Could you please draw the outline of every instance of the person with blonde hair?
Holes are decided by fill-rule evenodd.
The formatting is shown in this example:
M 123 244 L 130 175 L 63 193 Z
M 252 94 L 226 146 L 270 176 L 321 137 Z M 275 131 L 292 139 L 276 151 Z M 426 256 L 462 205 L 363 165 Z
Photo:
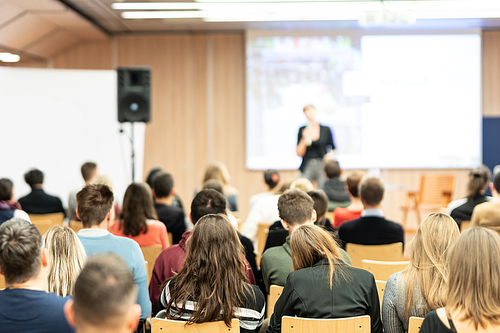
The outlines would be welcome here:
M 74 231 L 69 227 L 65 226 L 55 225 L 44 234 L 42 238 L 48 253 L 47 279 L 46 292 L 53 292 L 60 296 L 73 295 L 74 285 L 79 274 L 85 264 L 87 257 L 84 247 Z
M 202 188 L 206 181 L 213 179 L 218 180 L 222 182 L 224 188 L 223 190 L 229 204 L 230 211 L 234 212 L 238 211 L 238 204 L 237 200 L 238 190 L 235 188 L 229 185 L 231 177 L 225 164 L 221 162 L 213 162 L 206 166 L 201 188 Z
M 297 179 L 291 183 L 290 188 L 291 189 L 297 188 L 305 192 L 308 192 L 314 190 L 314 187 L 312 183 L 309 179 L 303 178 L 299 178 Z
M 427 313 L 419 333 L 461 332 L 500 332 L 500 235 L 488 229 L 480 227 L 474 227 L 464 231 L 450 251 L 448 288 L 446 294 L 446 306 Z
M 371 316 L 371 333 L 382 333 L 382 324 L 380 318 L 380 305 L 374 276 L 367 271 L 350 266 L 343 261 L 339 247 L 328 233 L 318 226 L 305 224 L 300 226 L 292 232 L 290 245 L 292 255 L 293 271 L 289 274 L 281 295 L 277 301 L 266 333 L 281 333 L 281 322 L 283 316 L 295 316 L 309 318 L 341 318 L 365 315 Z
M 387 280 L 382 307 L 382 315 L 385 333 L 402 333 L 408 331 L 409 316 L 423 317 L 430 311 L 446 305 L 446 289 L 448 278 L 448 266 L 450 249 L 459 237 L 460 233 L 457 225 L 451 217 L 443 213 L 432 213 L 419 226 L 415 236 L 409 244 L 410 265 L 403 271 L 394 274 Z

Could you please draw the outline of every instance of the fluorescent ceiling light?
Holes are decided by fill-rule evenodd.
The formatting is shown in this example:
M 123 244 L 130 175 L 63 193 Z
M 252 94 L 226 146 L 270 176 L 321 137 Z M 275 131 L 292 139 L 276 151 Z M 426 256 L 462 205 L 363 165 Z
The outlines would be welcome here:
M 0 52 L 0 62 L 7 62 L 11 63 L 12 62 L 17 62 L 20 60 L 20 56 L 19 55 L 6 52 Z

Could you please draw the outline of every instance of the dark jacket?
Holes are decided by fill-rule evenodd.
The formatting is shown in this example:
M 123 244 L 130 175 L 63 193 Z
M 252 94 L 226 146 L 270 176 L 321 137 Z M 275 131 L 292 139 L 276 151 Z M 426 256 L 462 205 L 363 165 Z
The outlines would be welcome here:
M 400 242 L 404 244 L 404 231 L 401 225 L 381 217 L 371 216 L 366 216 L 358 219 L 346 222 L 341 225 L 339 229 L 339 237 L 342 242 L 343 249 L 347 243 L 350 243 L 366 245 L 379 245 L 396 243 Z
M 33 189 L 31 193 L 24 197 L 19 199 L 18 201 L 21 205 L 23 210 L 29 214 L 46 214 L 57 213 L 62 212 L 66 217 L 66 212 L 61 202 L 60 198 L 46 194 L 43 189 Z

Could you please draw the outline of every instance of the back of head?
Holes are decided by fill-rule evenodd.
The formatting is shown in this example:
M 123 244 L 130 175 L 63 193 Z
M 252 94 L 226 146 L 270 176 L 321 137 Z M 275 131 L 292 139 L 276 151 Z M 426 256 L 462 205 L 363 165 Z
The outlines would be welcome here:
M 203 185 L 203 189 L 213 189 L 222 194 L 223 195 L 224 195 L 224 191 L 223 184 L 222 182 L 216 179 L 212 179 L 205 181 Z
M 207 165 L 205 171 L 204 177 L 203 179 L 203 183 L 208 180 L 211 179 L 216 179 L 220 181 L 226 186 L 229 182 L 229 174 L 227 168 L 224 163 L 218 162 L 214 162 Z
M 464 231 L 452 248 L 450 254 L 448 292 L 446 308 L 448 316 L 453 312 L 459 311 L 463 317 L 458 320 L 472 320 L 477 331 L 479 324 L 486 330 L 487 324 L 500 325 L 500 236 L 491 230 L 481 227 L 474 227 Z
M 104 255 L 97 255 L 90 258 L 82 270 L 76 281 L 74 291 L 74 311 L 77 327 L 85 326 L 100 327 L 109 329 L 122 327 L 126 322 L 125 318 L 135 303 L 137 298 L 137 288 L 134 282 L 134 278 L 131 271 L 123 259 L 119 256 L 115 254 L 106 254 Z
M 314 203 L 314 210 L 316 210 L 317 216 L 317 221 L 315 222 L 322 222 L 323 224 L 321 225 L 324 225 L 323 217 L 324 217 L 327 211 L 328 207 L 328 197 L 324 191 L 320 189 L 316 189 L 308 192 L 306 193 L 313 199 Z
M 224 196 L 216 190 L 212 189 L 204 189 L 196 194 L 191 204 L 191 219 L 193 224 L 196 224 L 200 218 L 206 215 L 211 214 L 226 214 L 226 200 Z
M 97 168 L 97 167 L 96 163 L 90 162 L 85 162 L 81 167 L 81 172 L 83 179 L 87 182 L 91 180 L 95 175 Z
M 480 167 L 473 169 L 469 172 L 469 175 L 467 187 L 467 199 L 472 200 L 475 195 L 482 193 L 488 185 L 491 174 L 490 170 L 485 166 L 480 166 Z
M 309 180 L 305 178 L 299 178 L 291 183 L 290 188 L 291 189 L 299 189 L 305 192 L 308 192 L 314 189 L 314 187 L 310 180 Z
M 88 228 L 94 225 L 99 225 L 106 217 L 106 216 L 112 207 L 114 198 L 112 190 L 107 185 L 101 184 L 91 184 L 86 186 L 78 192 L 76 197 L 77 201 L 77 205 L 78 215 L 81 220 L 84 227 Z
M 154 178 L 158 173 L 162 172 L 162 169 L 158 167 L 159 168 L 153 168 L 149 173 L 147 177 L 145 182 L 153 189 L 154 187 Z
M 55 225 L 44 234 L 42 238 L 48 253 L 47 280 L 46 291 L 55 293 L 60 296 L 72 295 L 75 282 L 79 274 L 85 263 L 87 258 L 85 250 L 81 242 L 74 231 L 70 228 L 66 226 Z
M 32 169 L 23 175 L 26 183 L 32 188 L 36 185 L 44 184 L 43 183 L 44 177 L 43 172 L 37 169 Z
M 295 225 L 304 223 L 312 219 L 312 212 L 314 208 L 314 202 L 309 195 L 305 192 L 299 189 L 291 189 L 286 191 L 279 197 L 278 202 L 278 209 L 280 218 L 286 222 L 290 225 Z
M 338 178 L 340 177 L 341 171 L 338 161 L 334 160 L 327 160 L 324 164 L 324 169 L 326 174 L 329 179 Z
M 358 192 L 360 182 L 365 175 L 363 172 L 359 171 L 354 171 L 349 174 L 349 175 L 346 180 L 346 184 L 349 192 L 353 197 L 358 198 L 359 196 L 359 190 Z
M 0 267 L 4 275 L 7 284 L 22 284 L 36 277 L 40 273 L 41 265 L 41 256 L 43 248 L 43 244 L 41 236 L 37 228 L 32 224 L 20 218 L 13 218 L 0 225 Z
M 418 228 L 415 236 L 410 242 L 408 246 L 408 250 L 411 263 L 402 273 L 402 278 L 404 278 L 406 299 L 405 314 L 408 318 L 411 316 L 412 310 L 417 312 L 419 316 L 423 317 L 427 312 L 445 305 L 446 295 L 446 282 L 448 278 L 448 270 L 449 256 L 451 248 L 458 238 L 460 234 L 457 223 L 448 215 L 443 213 L 432 213 L 422 221 Z M 415 286 L 418 284 L 421 294 L 426 301 L 426 308 L 416 307 L 417 299 L 414 294 Z
M 370 206 L 375 206 L 379 205 L 382 201 L 384 194 L 385 188 L 382 182 L 379 178 L 372 176 L 366 176 L 362 178 L 359 184 L 359 194 L 364 204 Z
M 494 176 L 493 181 L 493 185 L 495 189 L 498 192 L 496 193 L 500 193 L 500 172 L 497 172 Z
M 264 180 L 265 182 L 271 190 L 275 188 L 278 184 L 280 180 L 280 174 L 278 170 L 273 169 L 269 169 L 264 172 Z
M 174 181 L 172 176 L 168 173 L 162 172 L 157 172 L 153 178 L 153 183 L 151 188 L 153 189 L 156 197 L 159 198 L 164 198 L 169 197 L 174 187 Z
M 9 201 L 12 199 L 13 189 L 13 184 L 11 180 L 5 178 L 1 178 L 3 179 L 0 179 L 0 201 Z
M 141 233 L 147 233 L 148 229 L 147 222 L 148 219 L 157 219 L 156 212 L 155 210 L 151 191 L 149 187 L 146 183 L 133 183 L 128 186 L 124 196 L 122 210 L 120 214 L 120 218 L 123 222 L 123 233 L 126 235 L 137 236 Z

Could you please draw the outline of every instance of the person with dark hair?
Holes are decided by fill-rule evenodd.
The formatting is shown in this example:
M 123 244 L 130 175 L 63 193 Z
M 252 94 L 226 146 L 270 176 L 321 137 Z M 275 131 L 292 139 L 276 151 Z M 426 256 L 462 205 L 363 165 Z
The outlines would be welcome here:
M 125 333 L 135 332 L 138 326 L 141 310 L 139 305 L 135 303 L 138 291 L 134 283 L 134 278 L 126 263 L 120 256 L 113 254 L 104 254 L 92 257 L 83 268 L 76 281 L 75 286 L 74 298 L 66 303 L 64 310 L 69 323 L 77 329 L 78 333 L 106 332 Z
M 224 214 L 209 214 L 202 217 L 195 225 L 191 235 L 187 247 L 185 262 L 180 272 L 175 276 L 165 281 L 162 285 L 162 291 L 160 299 L 160 309 L 166 309 L 157 315 L 169 319 L 188 321 L 187 324 L 212 322 L 221 320 L 230 328 L 232 318 L 238 318 L 240 322 L 240 331 L 244 333 L 258 332 L 263 323 L 265 310 L 265 300 L 264 296 L 258 287 L 248 283 L 245 274 L 247 268 L 243 258 L 243 248 L 238 238 L 236 231 Z
M 31 222 L 29 216 L 25 211 L 21 210 L 21 206 L 18 202 L 14 201 L 14 195 L 13 184 L 11 180 L 4 178 L 0 179 L 0 225 L 6 221 L 12 218 L 20 218 L 25 220 Z
M 333 227 L 337 229 L 339 228 L 341 224 L 347 221 L 359 218 L 363 210 L 363 205 L 359 196 L 359 184 L 365 173 L 358 171 L 354 171 L 346 178 L 346 186 L 348 195 L 349 195 L 351 204 L 347 207 L 343 208 L 338 206 L 333 212 Z
M 123 207 L 120 216 L 120 221 L 113 224 L 108 230 L 112 233 L 117 236 L 127 237 L 136 241 L 141 247 L 146 246 L 161 245 L 163 250 L 169 246 L 168 236 L 166 227 L 162 222 L 158 221 L 154 207 L 152 195 L 150 188 L 146 183 L 131 183 L 128 187 L 125 193 L 123 201 Z
M 84 180 L 85 187 L 86 186 L 92 183 L 94 178 L 98 176 L 97 164 L 93 162 L 85 162 L 81 167 L 81 174 Z M 77 203 L 76 196 L 79 190 L 76 190 L 71 192 L 68 199 L 68 203 L 67 216 L 70 222 L 71 221 L 79 220 L 76 214 Z
M 48 255 L 43 243 L 42 238 L 37 228 L 29 222 L 19 218 L 14 218 L 7 221 L 0 226 L 0 272 L 5 278 L 5 289 L 0 291 L 0 332 L 75 332 L 67 323 L 64 314 L 64 305 L 70 297 L 60 297 L 53 293 L 45 293 L 46 271 L 48 260 Z
M 404 246 L 404 230 L 400 224 L 390 221 L 384 218 L 384 213 L 382 209 L 382 202 L 385 190 L 383 183 L 379 178 L 371 176 L 366 176 L 361 181 L 359 185 L 359 192 L 364 208 L 360 218 L 342 224 L 339 229 L 339 237 L 342 242 L 342 246 L 345 250 L 345 245 L 348 243 L 367 245 L 378 245 L 402 242 Z
M 149 173 L 145 181 L 150 187 L 152 189 L 154 189 L 154 179 L 157 174 L 162 173 L 164 173 L 162 169 L 158 167 L 159 168 L 153 168 Z M 182 202 L 180 198 L 176 193 L 171 203 L 171 206 L 177 207 L 181 209 L 184 215 L 184 210 Z M 154 197 L 155 199 L 156 201 L 156 197 Z M 174 244 L 176 244 L 175 241 Z
M 332 211 L 338 207 L 347 207 L 350 203 L 350 198 L 346 192 L 345 185 L 344 181 L 340 179 L 341 173 L 341 169 L 338 161 L 332 159 L 328 159 L 324 164 L 324 170 L 327 178 L 324 182 L 322 188 L 328 197 L 329 202 L 328 209 L 330 211 Z
M 134 276 L 135 283 L 138 288 L 138 295 L 137 302 L 141 307 L 141 319 L 145 320 L 151 314 L 151 303 L 149 300 L 147 289 L 147 273 L 143 254 L 137 242 L 129 238 L 116 236 L 112 234 L 108 231 L 108 225 L 110 221 L 112 213 L 114 198 L 113 192 L 107 185 L 101 184 L 90 184 L 77 193 L 77 200 L 78 206 L 76 212 L 83 225 L 83 229 L 78 232 L 78 236 L 84 247 L 89 258 L 97 254 L 110 253 L 114 253 L 120 256 L 126 261 Z
M 158 301 L 160 294 L 160 285 L 166 280 L 172 277 L 182 269 L 184 260 L 186 256 L 186 245 L 192 231 L 185 231 L 179 244 L 174 245 L 162 251 L 155 262 L 149 286 L 149 294 L 153 307 L 153 315 L 159 311 L 158 305 Z M 191 204 L 191 212 L 189 216 L 194 226 L 201 217 L 210 214 L 226 214 L 226 198 L 220 193 L 212 189 L 204 189 L 197 193 Z M 255 278 L 249 264 L 245 261 L 247 265 L 246 275 L 248 283 L 255 284 Z
M 159 172 L 154 175 L 152 188 L 155 201 L 154 206 L 159 221 L 163 222 L 167 229 L 172 235 L 172 243 L 177 245 L 182 238 L 182 234 L 186 231 L 185 218 L 184 211 L 180 208 L 173 205 L 176 195 L 173 178 L 169 173 Z
M 249 209 L 250 209 L 262 198 L 267 196 L 274 195 L 280 191 L 281 183 L 281 179 L 279 171 L 274 169 L 269 169 L 264 172 L 264 182 L 268 187 L 268 191 L 256 194 L 251 197 Z
M 490 185 L 491 192 L 493 197 L 493 201 L 480 204 L 475 207 L 472 214 L 471 221 L 472 226 L 478 226 L 485 227 L 499 233 L 500 235 L 500 172 L 494 176 L 493 181 Z
M 25 174 L 24 178 L 26 182 L 31 188 L 31 193 L 23 197 L 18 200 L 23 208 L 23 210 L 30 214 L 48 214 L 61 212 L 66 216 L 66 212 L 59 197 L 48 195 L 43 189 L 44 174 L 39 169 L 32 169 Z

